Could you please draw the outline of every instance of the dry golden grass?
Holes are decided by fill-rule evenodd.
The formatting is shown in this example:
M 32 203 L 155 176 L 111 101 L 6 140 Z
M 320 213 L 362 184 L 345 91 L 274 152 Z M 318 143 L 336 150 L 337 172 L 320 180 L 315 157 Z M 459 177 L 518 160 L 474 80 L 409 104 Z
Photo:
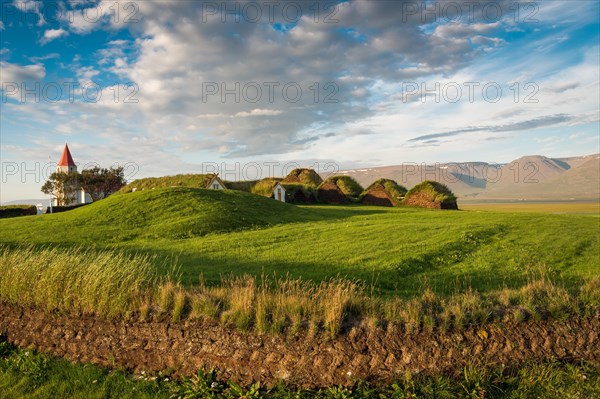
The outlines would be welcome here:
M 550 280 L 540 265 L 528 284 L 519 289 L 504 289 L 483 295 L 469 287 L 448 297 L 441 297 L 425 284 L 420 296 L 405 300 L 396 297 L 384 299 L 374 295 L 365 285 L 340 278 L 332 279 L 317 283 L 286 277 L 224 276 L 218 286 L 206 286 L 202 278 L 196 287 L 184 289 L 172 275 L 166 278 L 157 277 L 148 257 L 128 255 L 111 251 L 98 252 L 81 249 L 43 249 L 31 247 L 10 248 L 0 246 L 0 301 L 67 312 L 91 313 L 107 317 L 130 317 L 135 314 L 143 321 L 155 314 L 170 315 L 175 323 L 186 318 L 210 318 L 243 330 L 253 329 L 259 333 L 278 334 L 283 332 L 293 334 L 305 328 L 312 335 L 322 331 L 331 338 L 343 331 L 344 322 L 362 318 L 374 327 L 391 322 L 403 325 L 407 334 L 436 329 L 445 331 L 483 324 L 492 320 L 562 319 L 581 314 L 596 314 L 600 309 L 600 277 L 595 277 L 584 283 L 578 292 L 571 293 Z

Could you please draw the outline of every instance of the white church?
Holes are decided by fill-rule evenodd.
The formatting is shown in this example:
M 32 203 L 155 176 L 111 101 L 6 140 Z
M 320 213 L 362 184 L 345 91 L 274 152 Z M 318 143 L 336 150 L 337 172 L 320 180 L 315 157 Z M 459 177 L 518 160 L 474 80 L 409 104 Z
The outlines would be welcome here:
M 62 155 L 57 165 L 56 173 L 72 173 L 77 172 L 77 166 L 73 159 L 67 144 L 65 144 Z M 79 205 L 84 204 L 91 203 L 92 199 L 90 195 L 86 193 L 81 189 L 75 193 L 69 206 Z M 52 206 L 59 206 L 55 195 L 52 199 Z

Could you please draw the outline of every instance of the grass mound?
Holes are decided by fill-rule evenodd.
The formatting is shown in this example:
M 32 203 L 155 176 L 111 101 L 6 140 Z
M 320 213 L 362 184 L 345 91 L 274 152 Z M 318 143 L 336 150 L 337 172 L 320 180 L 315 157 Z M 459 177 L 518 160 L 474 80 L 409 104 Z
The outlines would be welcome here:
M 396 198 L 403 197 L 405 196 L 408 190 L 403 186 L 399 185 L 396 181 L 389 179 L 382 178 L 372 183 L 365 191 L 366 192 L 373 188 L 374 186 L 381 185 L 388 191 Z
M 260 181 L 258 180 L 247 180 L 243 181 L 224 181 L 225 185 L 226 185 L 227 189 L 248 192 L 252 192 L 252 188 Z
M 283 179 L 281 183 L 286 184 L 301 184 L 315 188 L 319 186 L 323 181 L 322 179 L 316 171 L 312 169 L 298 168 L 293 170 Z
M 269 198 L 273 196 L 273 191 L 275 187 L 281 180 L 277 178 L 266 178 L 257 182 L 250 190 L 251 193 Z
M 1 242 L 11 242 L 10 230 L 18 230 L 31 241 L 38 236 L 51 237 L 47 242 L 66 243 L 113 243 L 137 238 L 160 239 L 176 239 L 202 236 L 210 233 L 235 231 L 291 222 L 311 220 L 311 213 L 307 210 L 244 192 L 187 188 L 167 188 L 116 195 L 70 212 L 33 218 L 22 218 L 18 221 L 4 220 L 0 234 Z
M 339 188 L 341 192 L 349 198 L 353 200 L 358 200 L 358 199 L 364 190 L 362 186 L 353 178 L 349 176 L 334 176 L 327 179 L 328 182 L 332 182 Z
M 212 175 L 200 174 L 179 174 L 181 175 L 159 177 L 145 178 L 136 180 L 123 187 L 118 191 L 121 193 L 127 193 L 132 192 L 134 188 L 138 190 L 142 190 L 158 188 L 182 187 L 205 188 L 207 178 L 212 177 Z
M 433 181 L 423 181 L 407 192 L 403 204 L 411 206 L 418 206 L 432 208 L 453 209 L 457 209 L 455 196 L 449 188 L 443 184 Z

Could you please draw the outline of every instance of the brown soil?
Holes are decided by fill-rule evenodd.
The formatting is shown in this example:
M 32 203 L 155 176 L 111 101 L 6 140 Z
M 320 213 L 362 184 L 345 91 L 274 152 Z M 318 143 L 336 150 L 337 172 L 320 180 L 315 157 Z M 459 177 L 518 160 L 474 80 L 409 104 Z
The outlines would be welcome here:
M 74 317 L 0 303 L 0 333 L 12 343 L 24 348 L 29 347 L 74 361 L 88 362 L 110 367 L 124 367 L 137 372 L 173 370 L 176 375 L 191 375 L 200 368 L 217 368 L 220 377 L 246 384 L 258 380 L 271 386 L 281 379 L 301 387 L 321 387 L 342 384 L 351 384 L 358 379 L 385 383 L 408 371 L 412 373 L 459 373 L 467 363 L 512 366 L 528 360 L 585 360 L 599 365 L 600 353 L 600 316 L 559 322 L 533 322 L 514 325 L 508 324 L 488 325 L 451 333 L 427 332 L 407 334 L 393 324 L 384 328 L 371 328 L 365 322 L 346 327 L 344 333 L 334 340 L 329 340 L 324 336 L 297 335 L 293 337 L 260 335 L 230 330 L 214 322 L 197 320 L 174 323 L 156 318 L 150 321 L 111 321 L 91 316 Z
M 369 189 L 368 191 L 364 196 L 361 201 L 361 203 L 369 205 L 383 206 L 392 207 L 397 205 L 396 201 L 394 200 L 392 195 L 385 188 L 382 184 L 378 184 Z
M 408 206 L 416 206 L 424 208 L 445 209 L 451 209 L 455 210 L 458 209 L 457 203 L 455 201 L 442 203 L 436 202 L 434 198 L 431 194 L 424 192 L 418 192 L 408 195 L 404 201 L 404 204 Z

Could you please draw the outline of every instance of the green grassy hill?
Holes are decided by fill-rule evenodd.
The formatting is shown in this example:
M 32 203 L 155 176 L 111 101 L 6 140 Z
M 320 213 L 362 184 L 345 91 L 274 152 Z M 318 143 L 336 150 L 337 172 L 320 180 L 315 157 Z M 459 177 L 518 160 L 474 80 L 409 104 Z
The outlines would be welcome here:
M 65 243 L 77 244 L 86 243 L 102 244 L 115 243 L 136 239 L 177 239 L 195 237 L 217 232 L 226 232 L 315 219 L 315 214 L 294 206 L 247 193 L 235 191 L 210 190 L 185 188 L 155 189 L 115 195 L 87 206 L 64 213 L 37 217 L 26 217 L 16 222 L 8 221 L 2 224 L 0 231 L 0 241 L 5 242 L 15 241 Z
M 201 272 L 209 284 L 218 283 L 222 274 L 276 274 L 317 281 L 337 276 L 364 281 L 385 295 L 411 296 L 419 292 L 426 281 L 437 293 L 451 293 L 469 286 L 482 291 L 523 286 L 537 270 L 543 269 L 567 287 L 577 285 L 582 278 L 597 275 L 600 262 L 600 238 L 597 215 L 573 215 L 464 211 L 453 212 L 433 210 L 352 205 L 348 206 L 294 206 L 244 192 L 178 188 L 171 188 L 116 195 L 88 206 L 61 214 L 36 216 L 0 220 L 0 244 L 82 245 L 87 248 L 114 249 L 157 255 L 160 271 L 174 255 L 180 264 L 183 283 L 195 285 Z

